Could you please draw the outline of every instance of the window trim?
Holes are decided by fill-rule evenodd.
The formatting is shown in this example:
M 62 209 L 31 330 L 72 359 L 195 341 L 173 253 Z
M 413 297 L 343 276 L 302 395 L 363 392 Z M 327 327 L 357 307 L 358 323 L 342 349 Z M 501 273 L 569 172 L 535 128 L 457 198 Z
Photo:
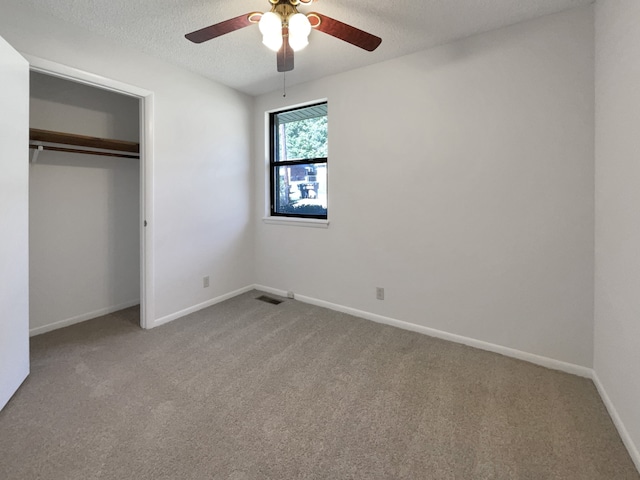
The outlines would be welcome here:
M 303 165 L 322 164 L 326 165 L 327 175 L 327 191 L 328 189 L 328 157 L 322 157 L 305 159 L 277 161 L 276 160 L 279 149 L 279 138 L 275 123 L 277 115 L 293 111 L 320 105 L 328 105 L 327 99 L 322 101 L 298 106 L 281 110 L 268 112 L 269 118 L 268 126 L 269 130 L 269 161 L 268 165 L 269 171 L 269 218 L 275 220 L 283 220 L 288 218 L 294 220 L 319 220 L 328 225 L 328 190 L 327 193 L 327 213 L 323 215 L 281 213 L 276 211 L 276 172 L 279 167 L 297 165 Z
M 328 228 L 330 222 L 326 219 L 320 219 L 304 217 L 303 218 L 282 216 L 268 216 L 262 218 L 263 223 L 267 224 L 287 226 L 295 226 L 317 228 Z

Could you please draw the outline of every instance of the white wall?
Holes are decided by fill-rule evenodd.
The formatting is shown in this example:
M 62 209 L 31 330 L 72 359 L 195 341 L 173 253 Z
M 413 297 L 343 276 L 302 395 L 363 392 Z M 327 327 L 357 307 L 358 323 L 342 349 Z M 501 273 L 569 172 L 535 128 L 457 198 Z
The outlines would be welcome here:
M 30 167 L 30 327 L 33 334 L 78 320 L 83 320 L 138 303 L 140 296 L 140 242 L 139 235 L 140 189 L 139 160 L 71 153 L 44 151 Z M 30 126 L 34 128 L 139 142 L 139 99 L 55 77 L 32 72 L 30 87 Z
M 140 138 L 139 119 L 139 99 L 131 96 L 36 72 L 30 72 L 30 127 L 35 128 L 73 133 L 84 135 L 138 142 Z
M 592 365 L 594 184 L 593 143 L 593 11 L 588 7 L 542 18 L 397 59 L 290 88 L 285 99 L 280 91 L 258 97 L 255 104 L 256 197 L 256 282 L 341 305 L 587 367 Z M 266 212 L 264 111 L 324 98 L 329 98 L 329 229 L 319 229 L 263 224 L 261 218 Z M 375 300 L 375 286 L 386 288 L 386 300 Z
M 142 88 L 154 92 L 155 121 L 154 126 L 153 191 L 154 218 L 148 218 L 155 234 L 152 239 L 154 255 L 153 276 L 155 302 L 152 309 L 159 320 L 253 283 L 253 232 L 250 220 L 252 180 L 250 169 L 251 98 L 180 68 L 137 52 L 124 45 L 111 42 L 93 33 L 25 9 L 17 1 L 5 0 L 0 18 L 0 34 L 22 52 Z M 203 275 L 211 275 L 211 285 L 207 290 L 202 287 Z
M 596 2 L 596 200 L 595 271 L 595 347 L 594 366 L 597 375 L 624 428 L 622 435 L 640 470 L 640 200 L 640 137 L 637 132 L 640 121 L 640 4 L 637 0 L 605 0 Z

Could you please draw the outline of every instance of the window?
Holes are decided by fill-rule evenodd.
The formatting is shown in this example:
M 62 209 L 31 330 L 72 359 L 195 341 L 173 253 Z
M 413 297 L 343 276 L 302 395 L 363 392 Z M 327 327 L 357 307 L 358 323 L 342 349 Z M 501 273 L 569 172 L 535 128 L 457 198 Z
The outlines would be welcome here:
M 327 131 L 327 103 L 323 103 L 270 114 L 270 134 L 271 216 L 279 216 L 327 219 L 327 162 L 328 158 Z

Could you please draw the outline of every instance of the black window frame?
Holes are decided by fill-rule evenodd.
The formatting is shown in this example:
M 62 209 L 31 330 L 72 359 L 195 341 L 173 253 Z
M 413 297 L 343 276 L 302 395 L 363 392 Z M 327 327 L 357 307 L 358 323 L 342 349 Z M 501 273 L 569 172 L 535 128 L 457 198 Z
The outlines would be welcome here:
M 305 218 L 327 220 L 328 218 L 328 203 L 325 215 L 283 213 L 277 211 L 279 197 L 276 193 L 277 179 L 277 173 L 279 168 L 285 166 L 305 165 L 322 164 L 326 165 L 327 179 L 327 204 L 328 202 L 328 157 L 323 157 L 295 160 L 288 160 L 278 161 L 278 153 L 280 150 L 278 130 L 276 120 L 278 115 L 285 113 L 321 105 L 328 105 L 328 101 L 324 101 L 316 103 L 277 111 L 269 113 L 269 139 L 270 151 L 269 158 L 270 180 L 270 216 L 277 217 Z

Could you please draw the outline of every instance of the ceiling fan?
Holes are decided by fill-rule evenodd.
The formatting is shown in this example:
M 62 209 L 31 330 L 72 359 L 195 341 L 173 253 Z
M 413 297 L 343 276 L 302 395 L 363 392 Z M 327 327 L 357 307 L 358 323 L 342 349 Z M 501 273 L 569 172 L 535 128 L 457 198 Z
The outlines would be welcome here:
M 308 36 L 313 28 L 368 51 L 374 51 L 382 42 L 381 38 L 337 20 L 315 12 L 305 14 L 298 12 L 297 7 L 301 4 L 309 4 L 317 0 L 269 0 L 272 9 L 266 13 L 252 12 L 200 29 L 184 36 L 193 43 L 201 43 L 257 23 L 263 36 L 263 43 L 272 50 L 277 52 L 277 66 L 278 72 L 286 72 L 294 69 L 294 52 L 303 49 L 308 43 Z

